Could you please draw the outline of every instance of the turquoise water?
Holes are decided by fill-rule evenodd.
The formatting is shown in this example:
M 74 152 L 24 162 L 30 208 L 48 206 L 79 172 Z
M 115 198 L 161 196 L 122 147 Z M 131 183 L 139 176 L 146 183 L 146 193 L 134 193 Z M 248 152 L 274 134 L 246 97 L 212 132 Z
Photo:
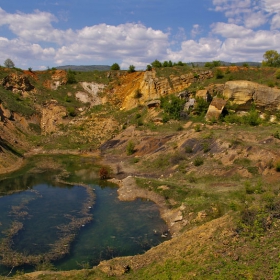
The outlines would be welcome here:
M 87 217 L 93 219 L 75 229 L 75 239 L 71 242 L 70 253 L 52 262 L 57 270 L 77 269 L 98 264 L 101 260 L 108 259 L 118 256 L 135 255 L 143 252 L 156 245 L 167 239 L 160 236 L 166 229 L 166 225 L 160 217 L 158 209 L 154 202 L 138 199 L 132 202 L 122 202 L 117 199 L 117 188 L 103 182 L 101 186 L 93 182 L 90 186 L 96 195 L 95 203 L 88 207 Z M 41 174 L 30 174 L 22 177 L 22 181 L 18 178 L 2 180 L 0 184 L 0 191 L 8 186 L 16 186 L 17 190 L 21 185 L 23 190 L 12 194 L 7 194 L 0 197 L 0 243 L 7 237 L 7 231 L 15 221 L 22 223 L 23 227 L 12 239 L 12 250 L 27 255 L 43 255 L 49 253 L 54 243 L 62 236 L 61 227 L 67 226 L 74 219 L 84 218 L 84 206 L 88 201 L 88 192 L 85 187 L 76 185 L 72 186 L 54 183 L 51 173 L 46 172 Z M 34 270 L 35 264 L 31 266 L 22 266 L 14 268 L 14 272 L 18 269 L 27 271 Z M 0 265 L 0 275 L 6 275 L 10 271 L 10 267 Z

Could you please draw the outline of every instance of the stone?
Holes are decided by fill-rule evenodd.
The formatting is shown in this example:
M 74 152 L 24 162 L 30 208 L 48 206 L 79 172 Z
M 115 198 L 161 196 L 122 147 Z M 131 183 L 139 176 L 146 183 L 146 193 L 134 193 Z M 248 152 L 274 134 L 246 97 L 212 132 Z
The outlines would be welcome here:
M 226 104 L 226 100 L 224 100 L 221 98 L 214 98 L 211 103 L 209 107 L 205 118 L 206 118 L 207 121 L 216 120 L 218 120 Z
M 2 86 L 7 90 L 9 90 L 16 93 L 20 93 L 22 95 L 26 92 L 28 92 L 34 90 L 34 86 L 32 85 L 27 77 L 23 75 L 18 75 L 14 73 L 11 73 L 2 80 Z
M 238 105 L 238 109 L 249 110 L 253 102 L 256 106 L 256 107 L 260 109 L 273 110 L 280 110 L 280 90 L 276 88 L 273 88 L 253 82 L 247 81 L 229 81 L 225 83 L 223 95 L 226 100 L 229 100 Z

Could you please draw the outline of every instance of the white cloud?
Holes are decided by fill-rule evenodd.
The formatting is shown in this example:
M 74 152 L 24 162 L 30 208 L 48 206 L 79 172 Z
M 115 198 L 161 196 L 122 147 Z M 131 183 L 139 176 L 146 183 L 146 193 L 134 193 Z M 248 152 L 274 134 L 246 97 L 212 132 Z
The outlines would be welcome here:
M 280 29 L 280 13 L 279 13 L 275 15 L 274 15 L 271 21 L 271 29 Z
M 279 0 L 261 0 L 262 4 L 263 5 L 265 10 L 270 13 L 280 13 L 280 4 Z
M 87 27 L 77 31 L 71 43 L 58 49 L 56 59 L 60 61 L 65 61 L 69 59 L 92 58 L 96 59 L 113 58 L 123 59 L 128 56 L 146 60 L 158 54 L 162 54 L 168 45 L 168 35 L 161 31 L 143 26 L 145 25 L 128 23 L 114 26 L 103 24 Z
M 219 53 L 222 43 L 220 40 L 211 38 L 203 38 L 198 41 L 192 40 L 190 40 L 182 42 L 181 46 L 181 50 L 177 52 L 173 52 L 173 51 L 169 49 L 168 52 L 168 58 L 173 61 L 178 61 L 180 60 L 188 62 L 195 61 L 202 61 L 209 60 L 209 58 L 217 57 Z
M 193 24 L 193 27 L 191 31 L 191 33 L 192 37 L 196 37 L 198 35 L 202 32 L 202 29 L 200 25 L 199 24 L 195 24 L 194 26 Z
M 253 31 L 250 29 L 245 28 L 245 27 L 234 24 L 231 24 L 219 22 L 212 25 L 212 32 L 216 34 L 218 34 L 226 38 L 238 38 L 250 35 Z
M 263 12 L 259 11 L 258 12 L 249 14 L 245 17 L 244 18 L 244 25 L 248 28 L 255 28 L 260 26 L 266 23 L 268 19 L 268 18 Z

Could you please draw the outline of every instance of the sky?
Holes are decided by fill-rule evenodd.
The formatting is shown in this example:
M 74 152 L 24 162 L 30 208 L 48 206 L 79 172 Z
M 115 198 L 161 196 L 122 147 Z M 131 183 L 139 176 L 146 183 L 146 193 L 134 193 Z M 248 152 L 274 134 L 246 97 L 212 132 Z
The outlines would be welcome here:
M 8 0 L 0 0 L 0 66 L 8 57 L 14 62 L 15 66 L 24 69 L 41 70 L 63 65 L 111 65 L 117 62 L 122 69 L 128 69 L 129 65 L 133 65 L 138 69 L 143 69 L 156 59 L 163 61 L 203 62 L 217 60 L 232 62 L 242 62 L 249 61 L 262 62 L 264 53 L 268 50 L 277 50 L 280 54 L 280 0 L 274 0 L 102 0 Z

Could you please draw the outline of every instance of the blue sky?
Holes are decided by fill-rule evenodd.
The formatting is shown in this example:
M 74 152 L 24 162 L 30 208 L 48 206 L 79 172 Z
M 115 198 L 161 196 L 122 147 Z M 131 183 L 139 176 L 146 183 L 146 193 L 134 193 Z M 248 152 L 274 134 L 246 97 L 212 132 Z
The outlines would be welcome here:
M 29 0 L 25 1 L 15 0 L 0 0 L 0 64 L 3 64 L 6 58 L 11 58 L 17 67 L 24 68 L 43 69 L 67 64 L 82 65 L 103 64 L 110 65 L 116 62 L 120 64 L 122 69 L 127 69 L 132 63 L 138 69 L 145 69 L 146 65 L 157 59 L 161 61 L 167 60 L 189 62 L 220 60 L 232 62 L 247 61 L 261 61 L 266 50 L 274 49 L 280 52 L 280 0 L 143 0 L 48 0 Z

